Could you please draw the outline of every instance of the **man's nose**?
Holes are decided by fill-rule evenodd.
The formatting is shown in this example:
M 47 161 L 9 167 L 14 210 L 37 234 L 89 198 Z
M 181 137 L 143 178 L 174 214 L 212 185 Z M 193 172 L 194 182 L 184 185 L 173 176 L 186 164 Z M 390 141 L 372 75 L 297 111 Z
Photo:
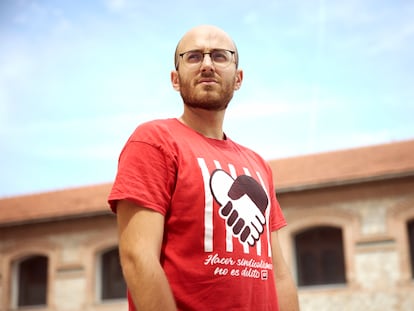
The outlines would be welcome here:
M 212 60 L 211 55 L 209 53 L 205 53 L 207 54 L 204 54 L 204 57 L 201 64 L 201 70 L 213 70 L 214 66 L 214 64 Z

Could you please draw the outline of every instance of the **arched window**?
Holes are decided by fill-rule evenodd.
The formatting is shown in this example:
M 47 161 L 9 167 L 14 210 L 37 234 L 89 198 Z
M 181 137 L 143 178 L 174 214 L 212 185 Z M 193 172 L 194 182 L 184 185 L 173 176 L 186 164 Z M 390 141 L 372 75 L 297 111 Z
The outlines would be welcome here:
M 325 226 L 315 227 L 299 233 L 294 238 L 295 245 L 298 285 L 301 286 L 324 285 L 331 284 L 342 284 L 346 282 L 345 277 L 345 270 L 342 231 L 340 228 Z
M 408 235 L 409 246 L 410 254 L 410 260 L 411 272 L 411 276 L 414 280 L 414 219 L 413 219 L 407 223 Z
M 102 301 L 114 299 L 122 299 L 126 298 L 126 293 L 127 291 L 125 282 L 122 273 L 119 256 L 118 248 L 116 247 L 108 250 L 100 254 L 98 262 L 98 280 L 100 280 L 100 284 L 98 284 L 100 289 L 99 298 Z
M 47 305 L 47 291 L 48 269 L 48 258 L 44 256 L 31 256 L 16 263 L 16 276 L 15 280 L 16 284 L 16 295 L 15 299 L 16 301 L 15 305 L 19 307 Z

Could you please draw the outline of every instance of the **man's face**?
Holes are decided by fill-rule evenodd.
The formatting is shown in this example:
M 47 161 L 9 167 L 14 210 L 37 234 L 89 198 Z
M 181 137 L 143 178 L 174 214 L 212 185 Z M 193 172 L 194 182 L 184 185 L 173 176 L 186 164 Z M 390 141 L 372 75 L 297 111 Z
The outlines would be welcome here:
M 172 72 L 171 76 L 173 85 L 176 90 L 180 92 L 185 105 L 195 108 L 199 108 L 209 110 L 221 110 L 225 109 L 233 96 L 234 91 L 240 87 L 242 79 L 242 71 L 236 68 L 234 55 L 231 56 L 231 63 L 226 66 L 222 66 L 213 62 L 210 54 L 205 54 L 200 64 L 187 64 L 181 56 L 178 60 L 178 69 Z M 216 49 L 225 49 L 234 51 L 235 49 L 233 42 L 226 34 L 211 29 L 209 30 L 198 30 L 187 34 L 181 41 L 178 47 L 178 54 L 193 50 L 197 50 L 208 53 Z

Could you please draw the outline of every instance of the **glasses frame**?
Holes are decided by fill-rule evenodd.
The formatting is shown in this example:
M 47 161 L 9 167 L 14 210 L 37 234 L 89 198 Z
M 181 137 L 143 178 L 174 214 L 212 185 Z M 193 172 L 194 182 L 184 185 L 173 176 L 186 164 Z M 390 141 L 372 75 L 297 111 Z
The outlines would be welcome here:
M 189 66 L 189 67 L 193 66 L 197 66 L 201 65 L 204 60 L 205 55 L 207 54 L 210 56 L 211 60 L 214 65 L 219 67 L 224 68 L 228 67 L 231 63 L 235 63 L 237 66 L 235 59 L 235 55 L 236 51 L 227 49 L 216 48 L 218 49 L 213 49 L 208 52 L 203 52 L 205 51 L 195 49 L 186 51 L 178 54 L 180 58 L 180 59 L 184 59 L 184 55 L 191 52 L 199 52 L 202 54 L 202 58 L 200 62 L 198 63 L 193 64 L 184 62 L 185 66 Z M 231 58 L 232 58 L 229 63 L 224 66 L 219 63 L 215 63 L 213 59 L 211 58 L 211 54 L 218 51 L 225 51 L 231 53 Z M 179 65 L 179 63 L 177 63 L 176 69 L 178 69 Z

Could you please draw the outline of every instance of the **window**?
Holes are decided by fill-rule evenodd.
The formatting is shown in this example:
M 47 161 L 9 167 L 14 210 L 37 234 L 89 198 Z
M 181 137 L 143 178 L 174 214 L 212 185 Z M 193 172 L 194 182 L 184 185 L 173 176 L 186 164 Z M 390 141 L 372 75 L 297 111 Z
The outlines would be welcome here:
M 126 286 L 125 282 L 123 278 L 119 257 L 119 253 L 117 248 L 113 248 L 101 254 L 100 259 L 100 273 L 101 281 L 100 300 L 104 301 L 105 300 L 126 298 Z
M 408 235 L 409 246 L 410 254 L 410 260 L 411 272 L 411 276 L 414 280 L 414 219 L 413 219 L 407 223 Z
M 296 235 L 294 239 L 295 245 L 297 270 L 298 284 L 300 286 L 325 285 L 330 284 L 338 284 L 345 283 L 345 270 L 342 231 L 340 228 L 326 226 L 322 227 L 315 227 L 307 230 Z
M 47 299 L 47 290 L 48 268 L 48 258 L 44 256 L 33 256 L 23 260 L 18 263 L 17 268 L 17 307 L 31 306 L 46 305 Z

